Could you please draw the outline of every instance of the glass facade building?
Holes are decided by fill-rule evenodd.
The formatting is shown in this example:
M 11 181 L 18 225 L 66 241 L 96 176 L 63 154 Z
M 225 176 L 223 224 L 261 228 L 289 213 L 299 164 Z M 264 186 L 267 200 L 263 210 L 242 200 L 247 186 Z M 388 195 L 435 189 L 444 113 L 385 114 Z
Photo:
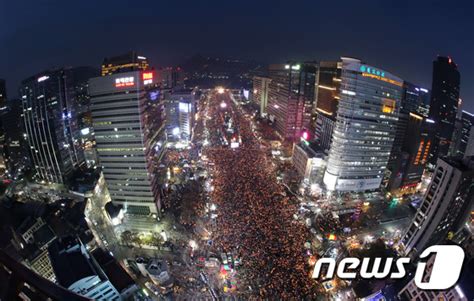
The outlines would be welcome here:
M 80 142 L 80 133 L 77 120 L 76 94 L 74 88 L 76 86 L 75 69 L 58 69 L 60 70 L 47 71 L 24 80 L 21 85 L 20 92 L 23 110 L 23 118 L 27 141 L 33 165 L 37 173 L 38 179 L 47 182 L 65 184 L 75 168 L 85 162 Z
M 163 101 L 159 89 L 154 80 L 154 73 L 150 71 L 133 71 L 90 79 L 89 88 L 91 99 L 91 107 L 97 150 L 104 177 L 107 184 L 112 202 L 124 208 L 128 217 L 151 217 L 160 210 L 160 187 L 158 180 L 157 170 L 165 145 Z
M 327 168 L 324 177 L 324 183 L 328 190 L 345 191 L 360 191 L 376 189 L 380 187 L 390 155 L 395 135 L 395 127 L 397 121 L 402 92 L 403 83 L 402 79 L 376 67 L 364 64 L 360 60 L 349 58 L 342 58 L 342 67 L 340 89 L 340 95 L 335 126 L 327 164 Z
M 314 63 L 306 63 L 302 64 L 292 63 L 282 64 L 270 65 L 269 70 L 269 77 L 272 81 L 269 83 L 268 102 L 267 110 L 269 119 L 273 122 L 278 133 L 285 139 L 290 140 L 294 140 L 299 138 L 303 130 L 309 128 L 315 99 L 315 93 L 317 65 Z
M 430 110 L 429 114 L 430 119 L 434 120 L 436 125 L 435 136 L 433 141 L 433 145 L 430 157 L 430 161 L 434 166 L 438 157 L 442 157 L 447 155 L 450 148 L 453 134 L 455 127 L 456 116 L 458 111 L 460 87 L 460 74 L 454 61 L 448 57 L 439 57 L 433 63 L 433 71 L 431 97 Z

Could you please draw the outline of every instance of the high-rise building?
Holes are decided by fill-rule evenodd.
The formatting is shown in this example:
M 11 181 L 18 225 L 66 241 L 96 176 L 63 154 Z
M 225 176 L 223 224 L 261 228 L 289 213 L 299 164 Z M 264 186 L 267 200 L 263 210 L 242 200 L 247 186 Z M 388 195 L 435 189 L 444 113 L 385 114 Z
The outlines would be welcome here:
M 471 163 L 466 160 L 463 161 L 450 158 L 439 158 L 431 179 L 431 182 L 426 192 L 419 208 L 410 226 L 404 235 L 401 242 L 401 247 L 405 254 L 410 255 L 414 255 L 422 251 L 429 246 L 435 244 L 444 239 L 450 231 L 455 232 L 464 223 L 471 208 L 474 197 L 474 169 Z
M 167 67 L 156 71 L 157 80 L 156 80 L 162 89 L 172 89 L 176 88 L 183 89 L 184 87 L 184 82 L 185 76 L 183 71 L 181 67 Z
M 103 76 L 109 75 L 117 73 L 133 71 L 145 70 L 149 69 L 149 64 L 146 57 L 138 55 L 135 51 L 131 51 L 122 55 L 106 58 L 103 60 L 101 74 Z
M 329 152 L 327 167 L 324 177 L 324 183 L 328 190 L 345 191 L 360 191 L 377 189 L 381 185 L 389 158 L 395 136 L 395 130 L 402 94 L 403 80 L 396 76 L 376 67 L 364 64 L 360 60 L 349 58 L 342 58 L 342 64 L 340 88 L 341 90 L 332 142 Z
M 60 240 L 57 240 L 50 245 L 48 249 L 51 262 L 58 283 L 63 287 L 85 297 L 95 300 L 121 300 L 120 295 L 116 288 L 111 283 L 102 269 L 80 240 L 67 237 Z
M 91 108 L 97 148 L 100 163 L 110 194 L 112 202 L 116 205 L 120 205 L 126 212 L 126 217 L 131 219 L 128 225 L 135 229 L 143 228 L 149 230 L 156 222 L 155 218 L 160 209 L 160 187 L 158 180 L 157 168 L 164 149 L 166 140 L 163 101 L 159 88 L 155 83 L 153 71 L 135 71 L 94 78 L 89 81 L 89 90 L 91 98 Z
M 314 120 L 312 127 L 315 133 L 315 139 L 321 147 L 321 148 L 327 152 L 329 150 L 335 125 L 339 99 L 340 99 L 340 87 L 342 62 L 338 61 L 320 61 L 317 76 L 316 97 L 315 116 L 313 116 Z
M 302 64 L 292 63 L 284 64 L 270 65 L 269 70 L 269 77 L 271 81 L 269 85 L 268 103 L 267 110 L 269 119 L 273 122 L 278 133 L 285 139 L 290 140 L 294 140 L 298 139 L 305 128 L 308 129 L 310 125 L 312 112 L 315 99 L 315 90 L 317 65 L 314 63 L 306 63 Z
M 422 175 L 426 160 L 423 160 L 432 143 L 431 138 L 426 135 L 432 133 L 433 121 L 427 118 L 427 105 L 430 95 L 428 90 L 408 82 L 404 82 L 403 91 L 398 119 L 396 126 L 396 132 L 387 168 L 386 179 L 388 184 L 388 188 L 393 191 L 401 187 L 412 187 L 417 185 L 417 179 L 421 180 Z M 415 160 L 417 154 L 421 154 L 421 160 Z
M 169 141 L 178 141 L 189 142 L 191 138 L 196 110 L 196 91 L 193 89 L 183 89 L 181 90 L 174 90 L 165 96 L 166 120 L 166 128 L 167 136 Z
M 403 93 L 400 107 L 399 118 L 396 125 L 396 133 L 393 145 L 389 162 L 387 167 L 392 172 L 391 177 L 395 171 L 396 173 L 395 166 L 400 158 L 404 141 L 408 127 L 408 123 L 410 118 L 410 113 L 412 113 L 416 116 L 427 117 L 427 109 L 426 104 L 429 99 L 429 91 L 425 89 L 408 82 L 404 82 L 403 89 Z
M 258 76 L 254 76 L 256 77 L 253 77 L 253 100 L 260 108 L 260 116 L 264 118 L 267 114 L 268 97 L 269 89 L 269 85 L 271 81 L 271 79 L 267 77 Z
M 402 144 L 392 165 L 387 167 L 391 170 L 389 185 L 389 189 L 393 191 L 400 188 L 405 189 L 415 188 L 421 181 L 425 166 L 428 161 L 432 138 L 434 124 L 432 120 L 423 117 L 415 113 L 409 113 L 405 125 L 404 134 L 401 140 Z M 400 113 L 399 120 L 407 118 L 405 113 Z M 394 147 L 391 151 L 394 152 Z M 398 140 L 396 136 L 395 141 Z
M 465 156 L 467 148 L 469 141 L 474 134 L 474 115 L 466 111 L 462 111 L 460 115 L 461 118 L 456 120 L 455 124 L 455 128 L 449 153 L 450 156 L 463 157 Z
M 460 83 L 460 74 L 455 63 L 451 58 L 439 56 L 433 63 L 433 72 L 431 96 L 430 111 L 429 115 L 431 119 L 435 121 L 436 127 L 430 161 L 434 165 L 437 158 L 447 155 L 450 148 L 452 136 L 453 135 L 457 111 L 458 111 Z
M 75 85 L 74 88 L 76 99 L 78 126 L 80 130 L 80 143 L 83 150 L 85 161 L 88 167 L 94 167 L 97 163 L 97 155 L 95 145 L 94 133 L 92 124 L 92 120 L 90 108 L 90 98 L 88 90 L 88 79 L 99 76 L 100 72 L 97 69 L 89 67 L 81 67 L 77 68 Z M 84 80 L 76 80 L 79 78 L 86 79 Z
M 86 81 L 86 78 L 76 79 L 76 68 L 54 70 L 46 71 L 24 80 L 20 88 L 20 93 L 23 109 L 23 117 L 26 136 L 34 169 L 36 170 L 38 179 L 48 182 L 57 183 L 66 183 L 75 168 L 83 164 L 84 158 L 80 142 L 80 133 L 77 121 L 77 109 L 76 96 L 74 88 L 78 81 Z
M 26 145 L 24 123 L 22 116 L 23 111 L 21 101 L 17 99 L 9 101 L 5 113 L 3 113 L 1 118 L 5 132 L 5 160 L 6 166 L 11 177 L 14 178 L 18 175 L 29 162 L 28 149 Z

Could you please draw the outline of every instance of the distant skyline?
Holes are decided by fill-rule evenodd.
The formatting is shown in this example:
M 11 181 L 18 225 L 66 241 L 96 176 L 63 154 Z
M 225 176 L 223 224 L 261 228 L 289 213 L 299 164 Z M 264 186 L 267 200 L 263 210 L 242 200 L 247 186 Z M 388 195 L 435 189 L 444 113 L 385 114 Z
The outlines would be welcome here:
M 399 1 L 395 2 L 370 0 L 362 2 L 346 1 L 331 2 L 305 1 L 202 1 L 95 1 L 87 0 L 74 3 L 56 0 L 18 1 L 0 0 L 0 78 L 7 79 L 8 95 L 16 95 L 20 80 L 51 67 L 88 65 L 99 67 L 104 57 L 120 54 L 130 50 L 136 50 L 149 58 L 151 65 L 157 67 L 180 63 L 186 58 L 198 53 L 205 55 L 249 59 L 269 63 L 290 60 L 331 60 L 343 56 L 356 57 L 370 64 L 378 66 L 422 87 L 431 88 L 432 62 L 437 55 L 450 56 L 458 65 L 461 75 L 461 96 L 466 111 L 474 112 L 474 40 L 471 33 L 474 23 L 474 1 L 464 0 L 449 3 L 442 1 Z

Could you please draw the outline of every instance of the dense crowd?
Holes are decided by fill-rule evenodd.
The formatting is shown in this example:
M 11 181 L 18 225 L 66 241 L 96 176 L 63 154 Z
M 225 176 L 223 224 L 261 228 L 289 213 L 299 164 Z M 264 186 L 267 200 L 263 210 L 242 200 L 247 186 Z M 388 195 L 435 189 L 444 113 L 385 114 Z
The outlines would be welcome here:
M 304 244 L 308 239 L 306 227 L 292 218 L 296 210 L 296 202 L 286 195 L 282 186 L 278 183 L 269 158 L 261 148 L 251 128 L 251 124 L 231 102 L 228 97 L 226 110 L 230 113 L 241 136 L 242 145 L 236 149 L 220 146 L 219 133 L 222 126 L 220 115 L 224 109 L 218 105 L 227 98 L 224 94 L 211 97 L 208 114 L 212 117 L 206 122 L 210 135 L 211 145 L 206 152 L 210 160 L 214 163 L 212 200 L 217 204 L 218 211 L 215 244 L 225 252 L 233 252 L 242 259 L 243 266 L 240 279 L 245 280 L 257 298 L 293 300 L 313 297 L 315 293 L 314 283 L 309 276 L 310 271 L 304 251 Z

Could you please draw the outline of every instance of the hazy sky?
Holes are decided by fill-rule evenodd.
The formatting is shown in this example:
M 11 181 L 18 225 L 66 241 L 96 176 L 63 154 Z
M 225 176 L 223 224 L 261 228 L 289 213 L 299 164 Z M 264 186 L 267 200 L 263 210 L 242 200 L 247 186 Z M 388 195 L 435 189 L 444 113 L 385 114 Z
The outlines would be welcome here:
M 288 59 L 301 60 L 305 59 L 320 60 L 334 59 L 343 56 L 357 57 L 368 63 L 378 66 L 426 88 L 431 88 L 432 62 L 437 55 L 450 55 L 458 65 L 461 75 L 461 94 L 467 110 L 474 111 L 474 0 L 446 1 L 392 1 L 388 0 L 348 1 L 319 1 L 315 0 L 269 1 L 264 0 L 242 1 L 194 1 L 158 0 L 150 1 L 96 0 L 68 1 L 47 0 L 24 1 L 0 0 L 0 77 L 8 81 L 9 92 L 15 96 L 20 80 L 50 67 L 86 65 L 99 66 L 103 57 L 117 54 L 134 49 L 149 57 L 152 65 L 161 66 L 176 63 L 196 53 L 250 59 L 266 62 L 283 62 Z

